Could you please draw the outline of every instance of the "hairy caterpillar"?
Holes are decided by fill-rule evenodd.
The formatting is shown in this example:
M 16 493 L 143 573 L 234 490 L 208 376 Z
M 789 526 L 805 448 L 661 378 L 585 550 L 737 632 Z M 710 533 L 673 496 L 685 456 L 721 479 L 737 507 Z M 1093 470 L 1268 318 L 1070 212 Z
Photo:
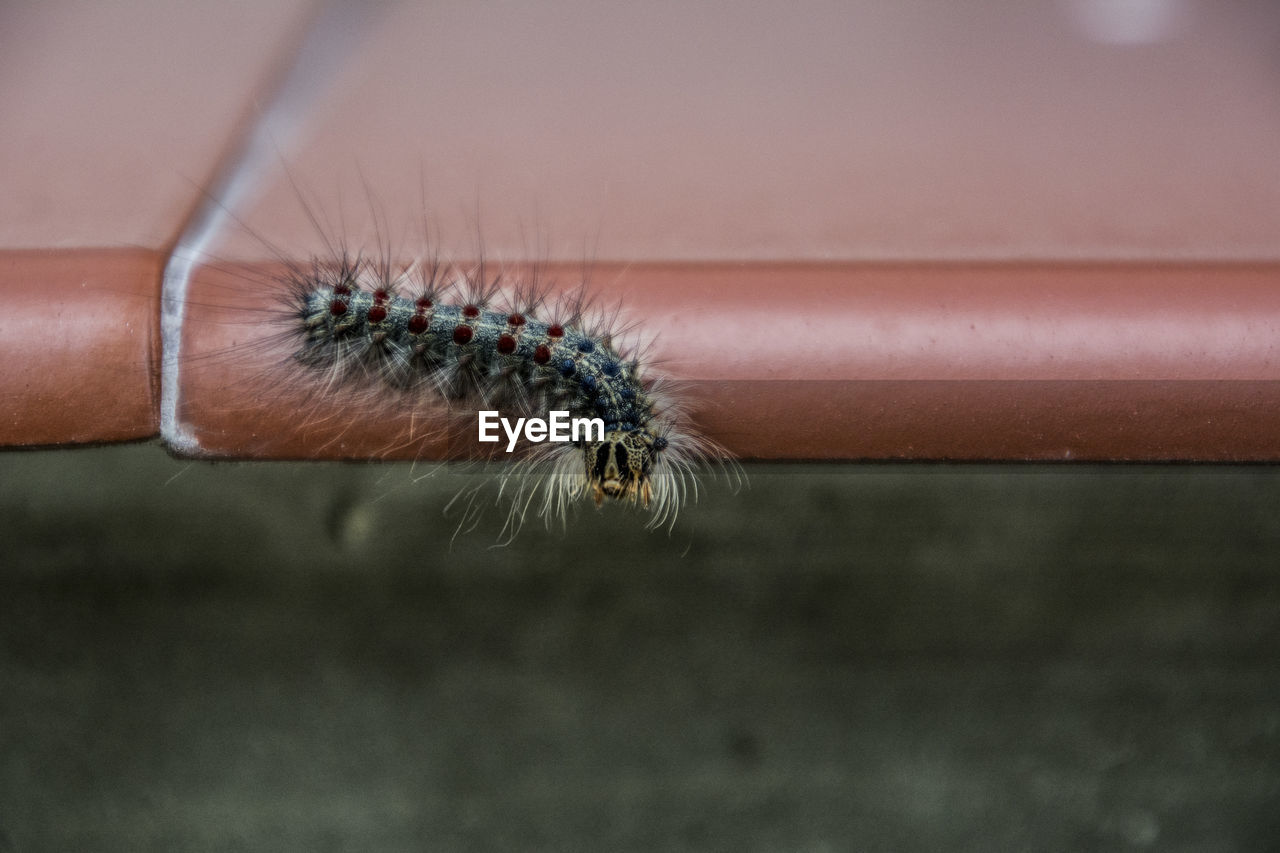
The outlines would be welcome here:
M 627 504 L 648 512 L 647 526 L 673 525 L 682 504 L 698 494 L 697 472 L 707 463 L 726 463 L 736 472 L 726 450 L 696 432 L 670 381 L 659 375 L 632 328 L 619 322 L 620 312 L 591 305 L 584 284 L 562 291 L 549 282 L 543 266 L 516 266 L 494 272 L 494 263 L 481 260 L 469 265 L 442 262 L 431 250 L 415 262 L 397 263 L 389 244 L 379 236 L 375 253 L 361 254 L 328 237 L 313 216 L 328 254 L 297 262 L 273 247 L 278 261 L 269 268 L 213 263 L 208 270 L 223 282 L 198 290 L 191 303 L 204 308 L 186 331 L 188 368 L 238 354 L 265 355 L 275 366 L 244 372 L 235 381 L 250 402 L 223 408 L 216 414 L 237 416 L 257 409 L 282 386 L 303 390 L 296 426 L 315 447 L 343 442 L 341 456 L 415 456 L 427 443 L 447 434 L 450 455 L 474 458 L 488 450 L 477 443 L 477 411 L 493 409 L 514 417 L 546 419 L 555 410 L 602 421 L 603 433 L 574 441 L 528 445 L 498 476 L 499 497 L 507 503 L 506 533 L 513 536 L 530 514 L 562 524 L 578 502 Z M 345 451 L 346 437 L 371 425 L 389 435 L 382 447 L 407 452 Z M 209 325 L 239 330 L 231 344 L 199 344 L 200 330 Z M 178 408 L 182 420 L 208 422 L 212 408 L 193 398 Z M 203 444 L 187 446 L 188 453 L 211 452 Z

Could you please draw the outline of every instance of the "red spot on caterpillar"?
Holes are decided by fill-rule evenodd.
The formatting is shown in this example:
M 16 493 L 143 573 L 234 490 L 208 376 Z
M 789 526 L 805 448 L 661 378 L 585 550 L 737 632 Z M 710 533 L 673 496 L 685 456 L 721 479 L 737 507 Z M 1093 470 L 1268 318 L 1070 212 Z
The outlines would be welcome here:
M 453 331 L 453 339 L 456 344 L 461 345 L 467 344 L 472 340 L 474 333 L 471 327 L 464 325 L 457 325 Z
M 549 327 L 547 331 L 547 335 L 552 338 L 560 338 L 564 336 L 564 328 L 558 324 L 554 324 Z
M 341 316 L 345 314 L 348 309 L 347 303 L 340 299 L 335 299 L 331 301 L 329 308 L 330 314 L 334 316 Z
M 480 309 L 474 304 L 467 304 L 462 311 L 463 316 L 472 319 L 478 317 L 480 313 Z
M 368 319 L 370 323 L 382 323 L 386 318 L 388 313 L 386 308 L 381 305 L 376 305 L 371 307 L 368 313 Z
M 425 296 L 423 296 L 416 300 L 416 307 L 421 310 L 427 310 L 432 308 L 433 304 L 432 300 Z
M 533 357 L 533 361 L 537 364 L 544 365 L 549 362 L 551 355 L 551 351 L 549 347 L 545 345 L 539 345 L 535 350 Z
M 334 294 L 343 296 L 350 295 L 352 291 L 351 286 L 344 282 L 345 283 L 340 283 L 334 286 L 333 290 Z
M 427 317 L 421 314 L 415 314 L 409 320 L 407 325 L 409 333 L 417 335 L 427 330 L 429 324 Z
M 526 322 L 526 318 L 522 314 L 514 313 L 508 316 L 507 321 L 508 324 L 515 327 L 523 326 Z
M 508 355 L 512 354 L 516 350 L 517 344 L 516 340 L 512 335 L 503 334 L 498 339 L 496 346 L 497 352 L 501 354 Z
M 390 292 L 383 288 L 381 288 L 375 291 L 374 296 L 375 303 L 385 303 L 390 297 Z

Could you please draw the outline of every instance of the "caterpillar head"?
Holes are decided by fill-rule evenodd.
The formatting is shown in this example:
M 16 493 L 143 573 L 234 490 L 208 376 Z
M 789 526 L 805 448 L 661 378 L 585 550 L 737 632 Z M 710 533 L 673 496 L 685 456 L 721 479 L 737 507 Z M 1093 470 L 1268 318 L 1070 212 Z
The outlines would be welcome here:
M 667 446 L 666 439 L 645 429 L 627 431 L 617 430 L 607 432 L 603 441 L 590 443 L 584 447 L 586 475 L 591 494 L 597 506 L 601 505 L 605 498 L 637 500 L 647 509 L 652 496 L 650 474 L 659 452 Z

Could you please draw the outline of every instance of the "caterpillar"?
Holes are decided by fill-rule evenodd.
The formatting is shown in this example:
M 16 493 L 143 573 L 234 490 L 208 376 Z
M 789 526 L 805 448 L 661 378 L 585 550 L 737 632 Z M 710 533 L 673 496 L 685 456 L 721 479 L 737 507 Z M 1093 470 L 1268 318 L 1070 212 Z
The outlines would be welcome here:
M 387 406 L 410 409 L 419 426 L 424 418 L 433 423 L 428 431 L 470 436 L 468 457 L 486 454 L 477 439 L 477 413 L 490 409 L 522 419 L 550 419 L 554 412 L 600 424 L 598 430 L 563 441 L 526 444 L 498 476 L 498 499 L 508 503 L 503 533 L 514 537 L 530 514 L 563 526 L 576 504 L 625 504 L 648 514 L 646 527 L 673 526 L 682 505 L 698 496 L 700 472 L 721 468 L 741 477 L 727 450 L 696 431 L 673 383 L 656 368 L 635 327 L 622 322 L 620 308 L 606 309 L 590 300 L 586 283 L 558 292 L 536 266 L 495 271 L 485 259 L 469 265 L 446 263 L 430 250 L 417 260 L 399 265 L 385 240 L 370 254 L 349 250 L 343 242 L 324 238 L 328 254 L 303 261 L 288 260 L 278 249 L 280 263 L 265 281 L 225 266 L 238 281 L 231 305 L 274 300 L 269 310 L 252 316 L 262 330 L 235 348 L 265 346 L 279 360 L 268 381 L 257 374 L 245 382 L 257 390 L 284 381 L 306 385 L 310 406 L 299 421 L 317 423 L 331 415 L 335 401 L 353 421 L 382 418 Z

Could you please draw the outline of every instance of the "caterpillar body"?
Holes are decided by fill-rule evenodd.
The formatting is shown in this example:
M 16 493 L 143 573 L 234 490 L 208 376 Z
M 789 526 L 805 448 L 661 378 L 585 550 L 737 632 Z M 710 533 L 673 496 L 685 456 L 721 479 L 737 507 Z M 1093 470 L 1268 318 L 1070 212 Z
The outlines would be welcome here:
M 654 412 L 655 402 L 639 380 L 639 361 L 624 359 L 609 342 L 574 326 L 582 319 L 579 311 L 567 324 L 540 321 L 519 309 L 493 311 L 484 297 L 461 304 L 440 304 L 439 295 L 428 290 L 415 298 L 398 295 L 390 282 L 376 282 L 367 290 L 359 278 L 359 264 L 342 263 L 334 272 L 337 281 L 307 279 L 299 293 L 304 343 L 297 356 L 302 363 L 338 370 L 369 364 L 390 384 L 436 387 L 447 398 L 486 397 L 501 405 L 517 401 L 522 409 L 549 410 L 561 407 L 572 415 L 602 418 L 605 432 L 602 441 L 578 440 L 584 478 L 582 486 L 567 485 L 572 493 L 585 489 L 599 506 L 608 497 L 666 508 L 673 501 L 671 477 L 661 475 L 661 457 L 671 444 Z
M 697 496 L 699 471 L 724 466 L 737 470 L 726 450 L 691 427 L 689 414 L 647 358 L 648 349 L 638 343 L 634 327 L 621 325 L 618 311 L 592 305 L 583 286 L 556 294 L 537 270 L 492 274 L 492 263 L 478 262 L 471 267 L 442 263 L 434 257 L 401 266 L 392 262 L 392 250 L 381 243 L 374 258 L 352 253 L 328 240 L 329 257 L 285 262 L 271 276 L 276 330 L 259 338 L 285 344 L 280 374 L 307 385 L 309 399 L 329 410 L 336 399 L 353 415 L 384 412 L 387 401 L 433 423 L 431 430 L 476 436 L 476 411 L 493 408 L 507 414 L 544 418 L 553 410 L 603 421 L 603 435 L 529 445 L 499 474 L 498 495 L 508 506 L 504 533 L 512 537 L 530 514 L 564 525 L 572 507 L 583 501 L 626 504 L 648 512 L 647 527 L 673 525 L 682 504 Z M 243 289 L 232 302 L 243 304 Z M 270 346 L 277 359 L 283 350 Z

